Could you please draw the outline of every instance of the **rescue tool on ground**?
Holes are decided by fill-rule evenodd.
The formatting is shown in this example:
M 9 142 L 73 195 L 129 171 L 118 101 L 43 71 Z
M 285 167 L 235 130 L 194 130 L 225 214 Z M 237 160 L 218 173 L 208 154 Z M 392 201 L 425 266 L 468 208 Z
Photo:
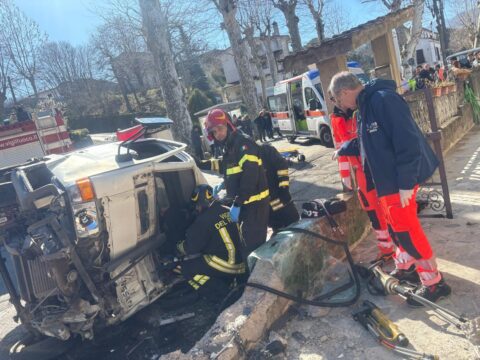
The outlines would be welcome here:
M 407 300 L 410 299 L 418 303 L 435 311 L 442 318 L 458 328 L 461 329 L 468 320 L 464 317 L 455 313 L 452 311 L 443 307 L 420 296 L 415 293 L 417 286 L 404 282 L 399 281 L 398 279 L 388 274 L 382 269 L 380 265 L 383 261 L 373 264 L 369 269 L 381 284 L 386 294 L 394 295 L 398 295 Z
M 400 330 L 396 324 L 391 321 L 385 313 L 384 313 L 372 302 L 365 300 L 360 308 L 353 312 L 352 315 L 355 321 L 359 322 L 380 344 L 393 351 L 408 357 L 409 359 L 432 360 L 439 360 L 438 356 L 418 352 L 414 350 L 405 347 L 408 346 L 409 342 L 405 335 Z

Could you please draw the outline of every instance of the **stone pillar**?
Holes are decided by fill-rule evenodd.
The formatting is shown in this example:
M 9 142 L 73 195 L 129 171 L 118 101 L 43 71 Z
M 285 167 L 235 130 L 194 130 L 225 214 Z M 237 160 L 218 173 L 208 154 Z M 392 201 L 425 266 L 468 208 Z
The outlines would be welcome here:
M 346 55 L 342 55 L 334 58 L 330 58 L 316 63 L 317 69 L 319 70 L 322 87 L 329 114 L 333 111 L 333 104 L 329 101 L 327 91 L 331 80 L 334 75 L 339 72 L 347 70 L 346 61 Z
M 396 56 L 391 29 L 388 32 L 377 38 L 371 41 L 372 49 L 374 56 L 376 71 L 376 77 L 393 80 L 396 82 L 397 86 L 401 86 L 401 75 L 397 57 Z

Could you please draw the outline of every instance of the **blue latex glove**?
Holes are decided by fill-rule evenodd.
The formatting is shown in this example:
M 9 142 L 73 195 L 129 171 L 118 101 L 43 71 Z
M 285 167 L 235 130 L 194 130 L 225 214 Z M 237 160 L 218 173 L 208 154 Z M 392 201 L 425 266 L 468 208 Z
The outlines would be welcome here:
M 222 183 L 218 184 L 213 187 L 213 196 L 214 198 L 218 198 L 218 195 L 221 190 L 225 189 L 225 185 L 223 181 Z
M 230 215 L 233 222 L 239 222 L 239 217 L 241 208 L 238 206 L 232 205 L 232 207 L 230 209 Z

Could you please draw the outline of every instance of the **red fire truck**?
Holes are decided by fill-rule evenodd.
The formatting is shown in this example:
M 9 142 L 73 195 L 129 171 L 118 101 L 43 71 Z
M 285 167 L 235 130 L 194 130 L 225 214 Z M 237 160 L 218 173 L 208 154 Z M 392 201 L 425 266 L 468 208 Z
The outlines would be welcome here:
M 8 167 L 13 165 L 22 163 L 29 159 L 55 153 L 64 153 L 72 150 L 72 143 L 70 139 L 61 112 L 56 109 L 53 113 L 49 111 L 41 112 L 32 115 L 32 120 L 17 122 L 13 124 L 0 126 L 0 168 Z

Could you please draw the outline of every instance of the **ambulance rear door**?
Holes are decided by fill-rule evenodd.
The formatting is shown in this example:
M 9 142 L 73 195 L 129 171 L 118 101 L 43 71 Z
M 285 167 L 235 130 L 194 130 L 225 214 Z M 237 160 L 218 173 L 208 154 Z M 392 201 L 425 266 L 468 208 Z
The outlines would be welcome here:
M 271 113 L 272 119 L 273 122 L 278 124 L 278 128 L 280 129 L 281 133 L 287 136 L 292 135 L 296 133 L 295 123 L 293 119 L 291 110 L 289 105 L 288 96 L 288 83 L 279 83 L 273 87 L 273 95 L 267 97 L 269 109 Z

